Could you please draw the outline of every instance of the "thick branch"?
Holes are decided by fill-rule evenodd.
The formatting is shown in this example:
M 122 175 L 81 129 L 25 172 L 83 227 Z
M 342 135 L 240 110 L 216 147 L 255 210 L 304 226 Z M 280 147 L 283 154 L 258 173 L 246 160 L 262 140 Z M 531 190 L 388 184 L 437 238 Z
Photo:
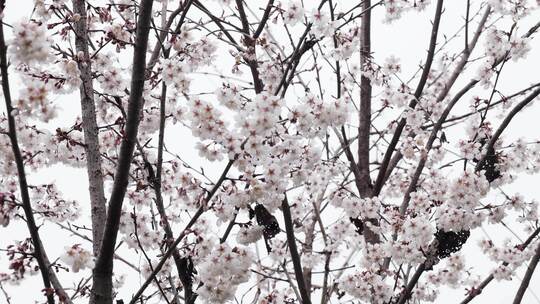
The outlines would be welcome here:
M 101 164 L 101 158 L 99 148 L 99 133 L 96 116 L 95 102 L 93 92 L 92 72 L 91 63 L 88 46 L 87 19 L 86 5 L 84 0 L 73 0 L 73 11 L 81 16 L 79 20 L 74 23 L 76 52 L 83 54 L 83 58 L 77 58 L 81 81 L 80 90 L 80 97 L 82 120 L 82 125 L 84 133 L 84 146 L 86 157 L 88 179 L 92 222 L 93 248 L 94 256 L 97 256 L 102 240 L 104 224 L 106 220 L 106 201 L 104 192 L 103 179 Z
M 371 102 L 372 88 L 370 79 L 362 74 L 360 84 L 360 103 L 359 116 L 358 139 L 358 154 L 359 186 L 360 197 L 364 197 L 368 196 L 371 188 L 371 182 L 369 172 L 369 158 L 370 149 L 369 145 L 371 121 Z M 371 9 L 371 0 L 365 0 L 361 2 L 364 13 L 361 18 L 360 49 L 360 62 L 362 69 L 369 63 L 371 54 Z
M 244 59 L 249 67 L 253 78 L 255 92 L 258 94 L 261 93 L 264 87 L 263 82 L 261 81 L 258 69 L 258 63 L 256 57 L 255 39 L 250 36 L 249 22 L 243 6 L 243 0 L 236 0 L 238 10 L 240 19 L 242 24 L 242 31 L 244 35 L 243 42 L 248 48 L 248 52 L 254 52 L 251 54 L 255 59 L 251 59 L 244 55 Z
M 269 0 L 266 7 L 262 18 L 259 24 L 253 35 L 253 38 L 256 39 L 261 35 L 270 16 L 271 10 L 273 7 L 274 0 Z
M 422 152 L 418 165 L 406 191 L 400 208 L 400 214 L 403 216 L 406 212 L 409 204 L 410 198 L 411 193 L 415 191 L 421 174 L 425 166 L 429 154 L 437 137 L 437 135 L 443 124 L 450 112 L 456 104 L 464 95 L 467 92 L 473 87 L 474 87 L 479 80 L 471 80 L 464 88 L 457 93 L 447 106 L 441 115 L 437 122 L 433 128 L 427 143 Z
M 120 147 L 119 159 L 117 165 L 114 182 L 108 208 L 106 225 L 99 255 L 96 262 L 96 266 L 94 270 L 94 279 L 93 292 L 96 299 L 96 303 L 112 303 L 112 280 L 113 258 L 124 196 L 128 185 L 130 168 L 137 135 L 140 117 L 139 117 L 142 105 L 142 96 L 145 78 L 146 56 L 152 10 L 153 0 L 142 0 L 139 7 L 139 14 L 137 23 L 136 40 L 134 50 L 132 69 L 131 84 L 126 123 L 125 128 L 125 134 Z

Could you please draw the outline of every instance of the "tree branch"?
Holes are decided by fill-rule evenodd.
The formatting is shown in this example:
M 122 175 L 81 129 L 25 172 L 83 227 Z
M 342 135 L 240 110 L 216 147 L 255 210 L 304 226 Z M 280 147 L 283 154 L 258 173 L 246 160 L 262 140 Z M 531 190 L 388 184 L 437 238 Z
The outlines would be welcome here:
M 99 149 L 99 132 L 97 124 L 92 75 L 92 69 L 88 45 L 87 18 L 86 5 L 84 0 L 73 0 L 73 11 L 81 16 L 79 20 L 74 22 L 76 51 L 83 54 L 83 58 L 77 58 L 78 67 L 80 72 L 81 83 L 80 88 L 80 97 L 82 120 L 82 125 L 84 133 L 84 147 L 86 156 L 87 170 L 89 185 L 90 200 L 92 224 L 92 239 L 94 256 L 98 255 L 103 235 L 103 229 L 106 218 L 106 205 L 101 164 L 101 157 Z
M 107 304 L 112 303 L 112 280 L 113 260 L 116 241 L 123 202 L 128 184 L 130 168 L 137 136 L 142 104 L 142 95 L 144 87 L 146 66 L 146 56 L 152 11 L 153 0 L 141 0 L 139 8 L 139 14 L 137 24 L 136 39 L 133 58 L 130 93 L 127 114 L 127 119 L 125 127 L 125 135 L 122 140 L 116 171 L 107 214 L 107 219 L 102 242 L 94 271 L 94 281 L 92 293 L 97 303 L 102 303 Z
M 459 91 L 449 103 L 443 112 L 435 125 L 432 130 L 429 139 L 425 146 L 421 156 L 417 167 L 406 191 L 400 208 L 400 215 L 405 215 L 409 204 L 410 198 L 411 193 L 415 191 L 421 174 L 424 168 L 427 161 L 428 155 L 432 148 L 433 144 L 437 137 L 438 131 L 441 129 L 442 125 L 455 105 L 464 95 L 467 92 L 479 81 L 477 80 L 471 80 L 466 86 Z
M 34 217 L 27 183 L 23 157 L 19 146 L 16 125 L 12 103 L 9 80 L 7 54 L 7 47 L 5 42 L 3 17 L 5 13 L 5 0 L 0 0 L 0 12 L 3 12 L 0 16 L 0 68 L 2 87 L 6 108 L 8 123 L 8 136 L 10 140 L 12 151 L 14 155 L 17 170 L 23 210 L 25 215 L 27 227 L 34 247 L 34 257 L 36 258 L 40 271 L 48 304 L 55 304 L 54 293 L 58 293 L 59 298 L 67 303 L 71 303 L 71 301 L 60 284 L 54 272 L 50 271 L 50 264 L 43 246 Z
M 235 160 L 230 160 L 221 175 L 219 179 L 211 190 L 208 194 L 204 201 L 202 205 L 193 216 L 184 229 L 176 239 L 170 246 L 166 253 L 162 257 L 160 261 L 154 268 L 152 272 L 143 284 L 135 294 L 129 304 L 135 304 L 152 281 L 155 276 L 157 275 L 164 265 L 169 257 L 176 251 L 176 248 L 198 219 L 204 212 L 205 205 L 208 203 L 217 191 L 225 179 L 231 167 Z
M 482 293 L 483 290 L 494 278 L 493 272 L 476 287 L 474 287 L 470 290 L 469 295 L 459 304 L 466 304 L 473 300 L 475 297 Z M 528 238 L 525 242 L 518 246 L 521 250 L 524 250 L 540 233 L 540 228 L 537 228 Z M 502 266 L 506 266 L 510 264 L 507 262 L 503 262 Z
M 527 270 L 523 278 L 517 293 L 514 299 L 513 304 L 520 304 L 525 293 L 528 287 L 533 274 L 537 266 L 540 259 L 540 242 L 537 247 L 534 255 L 529 263 Z
M 168 20 L 166 24 L 162 29 L 158 38 L 159 41 L 164 42 L 171 27 L 173 23 L 175 18 L 182 12 L 180 19 L 178 23 L 174 32 L 175 34 L 179 33 L 184 22 L 186 16 L 194 0 L 187 0 L 184 5 L 179 7 L 171 13 Z M 158 42 L 154 47 L 150 58 L 147 66 L 147 70 L 151 71 L 157 63 L 162 50 L 160 42 Z M 170 47 L 168 50 L 170 51 Z
M 402 292 L 396 304 L 403 304 L 410 298 L 412 290 L 417 283 L 420 277 L 425 270 L 425 263 L 423 263 L 419 265 L 419 266 L 411 279 L 408 283 L 406 287 Z
M 414 94 L 414 99 L 409 104 L 409 108 L 414 108 L 422 94 L 424 88 L 428 77 L 434 57 L 438 33 L 442 12 L 443 0 L 438 0 L 433 23 L 428 51 L 425 64 L 418 84 Z M 372 195 L 377 196 L 381 190 L 384 182 L 384 178 L 393 153 L 399 141 L 402 132 L 405 126 L 406 122 L 404 118 L 402 118 L 399 123 L 387 149 L 384 156 L 373 188 Z
M 397 145 L 402 132 L 405 126 L 406 122 L 404 118 L 402 118 L 399 123 L 389 145 L 388 149 L 385 153 L 374 187 L 373 192 L 374 196 L 378 195 L 382 189 L 385 180 L 390 176 L 391 172 L 402 156 L 399 151 L 392 157 L 393 152 Z M 491 7 L 488 6 L 478 26 L 474 36 L 468 48 L 464 51 L 460 61 L 446 83 L 442 91 L 438 96 L 436 102 L 438 103 L 443 101 L 449 93 L 455 82 L 465 67 L 472 51 L 475 47 L 489 15 L 491 14 Z M 415 93 L 421 93 L 416 98 L 409 103 L 409 107 L 414 108 L 422 93 L 417 89 Z M 388 165 L 392 163 L 392 167 Z
M 294 233 L 294 228 L 293 224 L 289 205 L 286 196 L 282 203 L 282 210 L 284 218 L 287 240 L 291 257 L 293 264 L 296 279 L 298 286 L 299 291 L 301 298 L 303 304 L 311 304 L 310 295 L 310 291 L 306 290 L 306 285 L 304 279 L 300 257 L 296 244 Z
M 163 229 L 164 229 L 167 247 L 174 239 L 174 235 L 166 213 L 161 189 L 162 181 L 162 169 L 163 157 L 164 139 L 166 116 L 165 110 L 166 102 L 167 86 L 162 83 L 162 90 L 160 100 L 160 122 L 158 138 L 158 148 L 156 170 L 155 173 L 151 165 L 144 153 L 143 148 L 139 143 L 137 146 L 143 158 L 148 174 L 148 178 L 156 196 L 155 201 L 156 208 L 160 216 Z M 187 268 L 186 258 L 182 258 L 176 249 L 172 254 L 178 274 L 183 286 L 185 303 L 194 303 L 196 296 L 192 290 L 191 274 Z
M 485 151 L 489 151 L 494 148 L 497 141 L 508 126 L 514 117 L 527 105 L 531 102 L 535 100 L 535 99 L 540 93 L 540 88 L 538 88 L 534 91 L 522 101 L 515 106 L 508 114 L 503 121 L 499 127 L 493 135 L 487 145 Z M 477 172 L 481 167 L 487 156 L 485 153 L 477 164 L 476 168 Z
M 274 0 L 269 0 L 266 7 L 262 18 L 258 26 L 253 35 L 253 38 L 256 39 L 261 35 L 268 20 L 269 19 L 271 10 L 273 7 Z
M 370 151 L 369 147 L 370 135 L 369 133 L 371 125 L 371 102 L 372 88 L 370 79 L 365 77 L 362 73 L 360 83 L 360 103 L 359 116 L 358 139 L 358 156 L 359 186 L 359 194 L 362 198 L 368 196 L 371 189 L 371 181 L 369 173 L 369 155 Z M 364 0 L 362 3 L 362 8 L 365 12 L 361 18 L 360 47 L 360 65 L 362 70 L 368 62 L 369 64 L 371 53 L 371 9 L 371 0 Z

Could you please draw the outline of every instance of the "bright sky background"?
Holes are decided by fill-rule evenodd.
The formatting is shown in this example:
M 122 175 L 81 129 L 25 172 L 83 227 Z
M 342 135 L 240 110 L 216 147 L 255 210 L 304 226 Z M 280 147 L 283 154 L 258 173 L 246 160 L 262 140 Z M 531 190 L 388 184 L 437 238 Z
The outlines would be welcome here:
M 402 19 L 391 25 L 383 25 L 378 21 L 382 19 L 381 8 L 376 9 L 373 18 L 373 46 L 374 56 L 380 59 L 392 55 L 400 57 L 404 75 L 410 75 L 424 58 L 431 28 L 430 22 L 433 10 L 431 6 L 423 14 L 409 13 Z M 48 183 L 53 181 L 67 198 L 76 199 L 84 206 L 88 206 L 88 198 L 86 170 L 54 166 L 31 176 L 30 183 Z M 531 83 L 540 81 L 538 70 L 540 66 L 540 37 L 536 37 L 531 45 L 532 49 L 527 59 L 508 66 L 501 78 L 501 90 L 506 93 L 512 93 Z M 540 106 L 538 102 L 517 116 L 508 129 L 506 138 L 521 137 L 540 139 L 540 125 L 538 121 Z M 181 156 L 187 161 L 205 166 L 207 172 L 211 172 L 212 168 L 222 168 L 222 164 L 213 164 L 201 163 L 194 149 L 185 149 L 193 146 L 194 141 L 188 131 L 175 129 L 175 133 L 168 132 L 167 137 L 168 146 L 175 148 L 184 148 Z M 494 282 L 472 303 L 510 303 L 514 296 L 520 281 L 516 279 L 512 281 Z M 76 237 L 65 239 L 66 232 L 59 234 L 57 229 L 48 223 L 40 232 L 49 256 L 53 259 L 63 252 L 63 247 L 78 242 L 84 244 L 86 248 L 91 248 L 90 244 Z M 4 285 L 12 297 L 12 303 L 17 304 L 33 303 L 42 288 L 41 276 L 34 276 L 22 282 L 21 286 L 15 287 Z M 465 0 L 447 0 L 445 6 L 446 10 L 443 16 L 439 41 L 442 41 L 442 34 L 451 35 L 458 24 L 463 23 Z M 521 192 L 526 198 L 540 200 L 539 180 L 537 176 L 523 175 L 518 183 L 506 187 L 509 193 Z M 484 274 L 494 266 L 478 250 L 474 241 L 470 240 L 463 250 L 468 264 L 474 266 L 474 274 L 482 270 Z M 34 2 L 30 0 L 7 1 L 5 15 L 8 23 L 30 15 Z M 71 122 L 80 112 L 78 94 L 60 97 L 60 101 L 65 113 L 54 121 L 65 125 Z M 0 229 L 0 247 L 4 248 L 15 240 L 28 236 L 24 223 L 20 223 Z M 119 297 L 129 301 L 131 293 L 135 292 L 141 279 L 117 261 L 115 267 L 118 272 L 128 274 L 127 282 L 122 289 Z M 540 303 L 540 274 L 536 273 L 522 304 Z M 445 304 L 459 303 L 464 297 L 464 289 L 444 289 L 437 303 Z M 193 84 L 194 90 L 204 91 L 213 90 L 221 83 L 220 79 L 209 77 Z M 515 239 L 506 229 L 491 227 L 485 232 L 493 238 L 501 240 L 507 237 Z M 60 281 L 71 282 L 72 275 L 61 272 Z M 14 82 L 11 89 L 16 96 L 21 83 Z M 535 22 L 540 19 L 540 15 L 537 11 L 528 21 Z M 470 78 L 461 78 L 455 87 L 458 88 Z M 5 265 L 7 258 L 0 253 L 0 265 Z M 479 228 L 474 235 L 475 239 L 484 233 Z M 522 239 L 526 239 L 526 233 L 517 230 Z M 529 28 L 525 23 L 522 31 Z M 0 304 L 5 300 L 0 295 Z M 65 282 L 63 287 L 69 287 Z

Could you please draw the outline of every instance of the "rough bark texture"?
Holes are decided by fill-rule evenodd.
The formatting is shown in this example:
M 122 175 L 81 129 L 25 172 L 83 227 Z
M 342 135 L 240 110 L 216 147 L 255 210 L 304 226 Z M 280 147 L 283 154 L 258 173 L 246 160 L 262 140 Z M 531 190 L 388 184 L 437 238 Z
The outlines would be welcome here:
M 74 23 L 76 52 L 82 54 L 82 58 L 78 58 L 78 67 L 80 71 L 81 84 L 80 89 L 80 97 L 82 120 L 82 126 L 84 133 L 85 150 L 89 185 L 89 189 L 91 212 L 94 256 L 97 256 L 100 247 L 103 234 L 103 229 L 106 218 L 106 201 L 104 191 L 99 141 L 93 87 L 91 63 L 88 46 L 87 19 L 87 14 L 84 0 L 73 0 L 73 11 L 81 16 L 79 20 Z
M 371 120 L 371 102 L 372 88 L 370 79 L 361 74 L 360 89 L 360 107 L 359 116 L 358 139 L 358 165 L 360 184 L 359 193 L 361 197 L 365 197 L 369 195 L 371 184 L 369 172 L 369 147 Z M 362 2 L 362 11 L 364 12 L 361 18 L 360 56 L 360 62 L 362 69 L 370 62 L 371 44 L 371 0 L 366 0 Z
M 370 158 L 370 146 L 371 110 L 372 87 L 370 79 L 362 75 L 360 85 L 360 105 L 359 116 L 358 139 L 358 181 L 356 182 L 360 197 L 364 198 L 370 196 L 372 187 L 371 182 L 369 166 Z M 370 62 L 371 44 L 371 0 L 366 0 L 362 2 L 362 11 L 364 12 L 361 18 L 360 57 L 361 68 Z M 369 223 L 372 225 L 364 225 L 364 237 L 367 242 L 372 244 L 381 242 L 378 233 L 374 232 L 371 226 L 375 227 L 379 225 L 377 219 L 365 219 L 365 223 Z
M 112 304 L 112 287 L 113 259 L 122 207 L 123 202 L 128 184 L 130 167 L 136 142 L 140 117 L 139 117 L 142 104 L 142 96 L 145 78 L 146 56 L 152 10 L 153 0 L 144 0 L 140 2 L 134 51 L 130 93 L 127 112 L 127 118 L 124 135 L 120 148 L 119 158 L 114 179 L 114 183 L 109 202 L 107 217 L 103 238 L 99 253 L 93 273 L 94 278 L 92 291 L 93 297 L 93 304 Z

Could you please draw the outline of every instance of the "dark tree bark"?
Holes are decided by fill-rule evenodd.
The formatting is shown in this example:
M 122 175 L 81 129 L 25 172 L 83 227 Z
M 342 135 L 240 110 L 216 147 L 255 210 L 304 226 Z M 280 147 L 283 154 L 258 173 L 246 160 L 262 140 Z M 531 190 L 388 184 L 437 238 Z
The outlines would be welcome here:
M 92 304 L 111 304 L 113 299 L 112 290 L 113 262 L 116 241 L 123 202 L 128 184 L 130 167 L 136 142 L 142 104 L 142 95 L 144 87 L 146 66 L 146 56 L 152 11 L 153 0 L 141 0 L 139 7 L 139 12 L 137 24 L 132 70 L 130 92 L 127 113 L 127 119 L 124 132 L 124 137 L 122 141 L 112 190 L 108 208 L 107 217 L 102 243 L 93 273 Z

